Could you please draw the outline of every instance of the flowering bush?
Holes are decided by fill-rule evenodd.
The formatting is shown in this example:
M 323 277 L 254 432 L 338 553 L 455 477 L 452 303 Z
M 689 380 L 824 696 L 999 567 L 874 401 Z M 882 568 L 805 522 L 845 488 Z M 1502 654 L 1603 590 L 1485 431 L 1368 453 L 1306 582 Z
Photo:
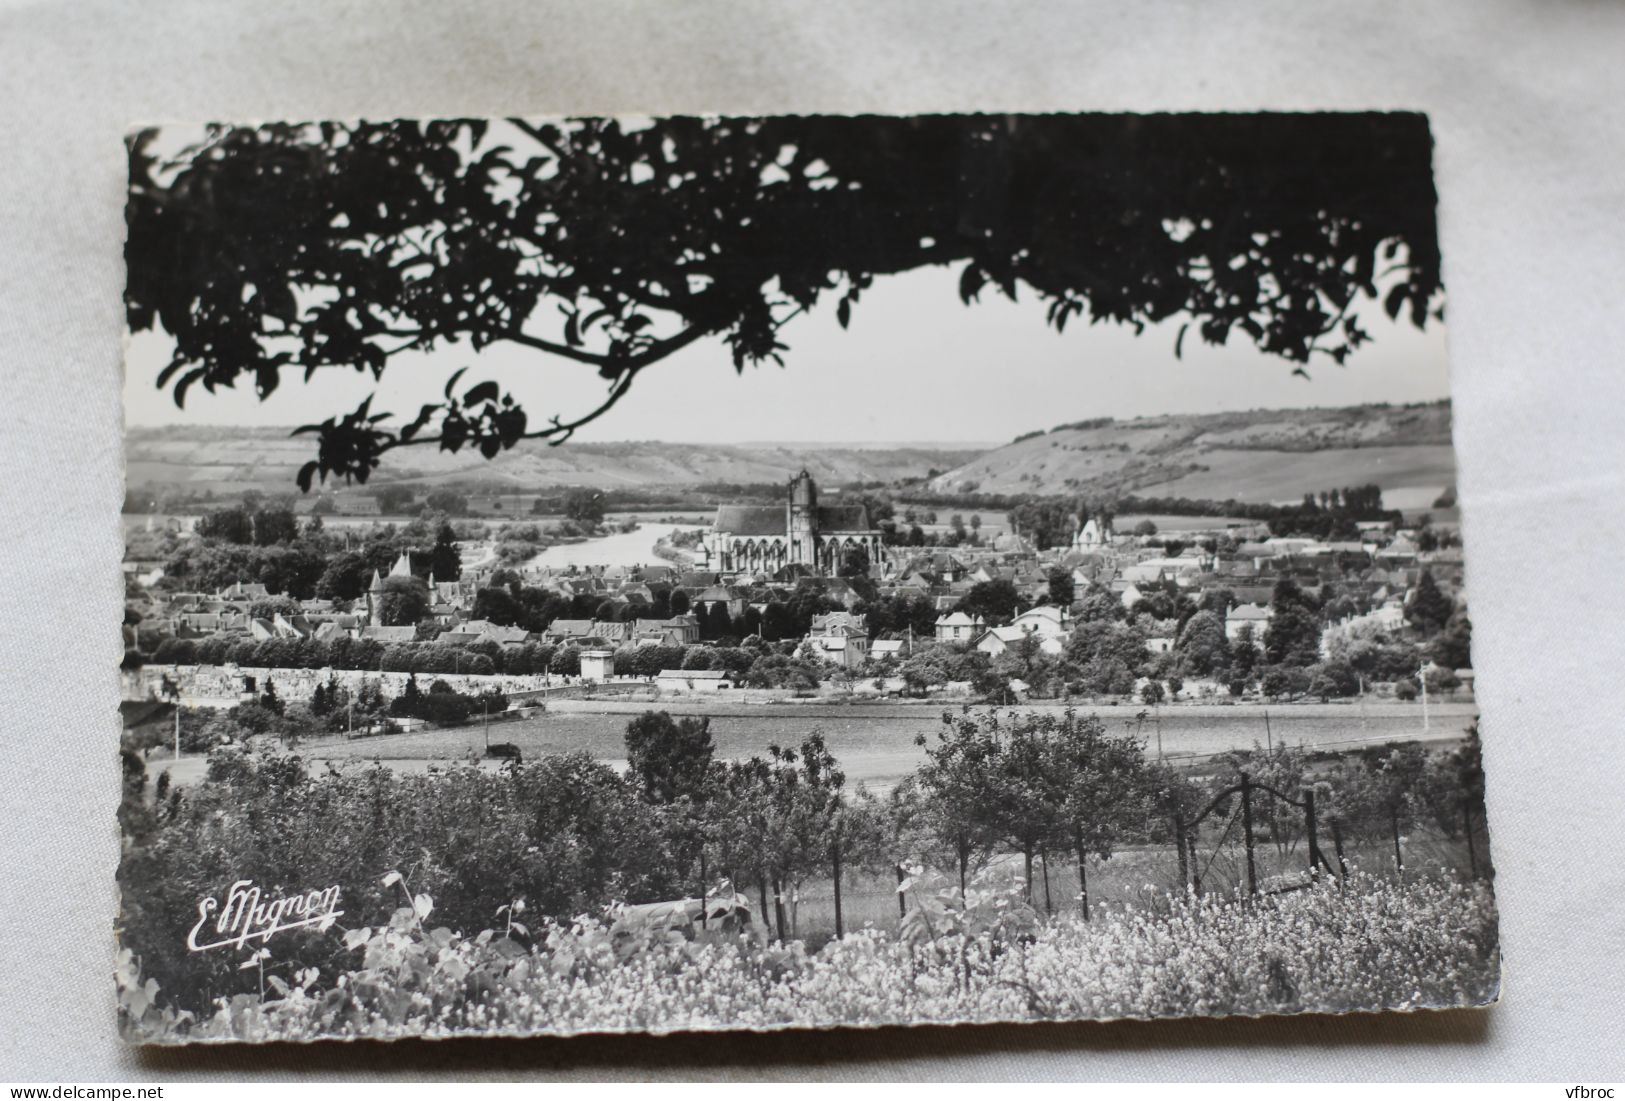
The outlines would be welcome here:
M 273 983 L 262 993 L 220 999 L 205 1019 L 163 1013 L 131 959 L 120 962 L 121 1018 L 131 1039 L 249 1041 L 302 1039 L 769 1028 L 1429 1008 L 1484 1004 L 1499 988 L 1493 910 L 1486 887 L 1441 877 L 1400 882 L 1355 875 L 1344 884 L 1322 879 L 1301 890 L 1253 899 L 1188 895 L 1160 898 L 1156 906 L 1101 906 L 1090 923 L 1073 916 L 1043 920 L 1024 907 L 1012 885 L 983 880 L 961 900 L 951 888 L 926 896 L 922 885 L 908 885 L 922 901 L 897 937 L 869 926 L 810 954 L 800 941 L 765 946 L 749 933 L 715 931 L 686 937 L 656 926 L 633 936 L 587 917 L 541 926 L 534 937 L 517 938 L 511 910 L 506 929 L 467 937 L 427 922 L 435 907 L 428 895 L 409 895 L 385 926 L 350 930 L 343 940 L 358 964 L 322 990 L 309 970 Z

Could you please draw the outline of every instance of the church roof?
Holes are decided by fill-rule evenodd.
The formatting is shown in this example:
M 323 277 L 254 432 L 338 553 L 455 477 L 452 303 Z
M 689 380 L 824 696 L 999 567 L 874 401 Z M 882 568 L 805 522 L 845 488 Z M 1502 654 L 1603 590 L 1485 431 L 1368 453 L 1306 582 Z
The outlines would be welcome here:
M 786 513 L 783 506 L 758 506 L 720 505 L 717 510 L 713 530 L 739 536 L 786 536 Z M 866 507 L 862 505 L 824 505 L 816 508 L 816 528 L 821 532 L 867 532 L 872 530 Z
M 871 527 L 866 507 L 861 505 L 849 505 L 845 506 L 820 506 L 817 510 L 817 526 L 820 531 L 837 532 L 870 531 Z
M 714 524 L 714 530 L 740 536 L 784 536 L 786 532 L 786 514 L 783 506 L 753 506 L 723 505 L 718 507 Z

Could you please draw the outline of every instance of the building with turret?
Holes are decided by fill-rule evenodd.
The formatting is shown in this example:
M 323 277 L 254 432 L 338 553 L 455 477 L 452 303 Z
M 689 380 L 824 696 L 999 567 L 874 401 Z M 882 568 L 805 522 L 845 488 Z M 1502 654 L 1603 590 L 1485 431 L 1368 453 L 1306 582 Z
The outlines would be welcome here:
M 378 627 L 384 626 L 383 622 L 382 595 L 385 580 L 404 577 L 408 578 L 412 577 L 410 552 L 400 555 L 386 577 L 380 575 L 376 568 L 366 595 L 367 607 L 367 622 L 369 626 Z

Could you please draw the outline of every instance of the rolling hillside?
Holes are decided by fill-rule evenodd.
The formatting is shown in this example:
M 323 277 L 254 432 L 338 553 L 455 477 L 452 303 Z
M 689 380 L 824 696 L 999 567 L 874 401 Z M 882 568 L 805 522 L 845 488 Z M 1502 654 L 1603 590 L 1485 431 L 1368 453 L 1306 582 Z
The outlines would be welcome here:
M 1263 410 L 1232 413 L 1168 415 L 1117 421 L 1106 418 L 1060 426 L 983 453 L 932 480 L 931 488 L 943 492 L 1172 496 L 1269 502 L 1295 500 L 1307 492 L 1365 483 L 1379 484 L 1390 507 L 1424 507 L 1455 479 L 1448 401 L 1408 406 L 1366 406 L 1335 409 Z
M 724 446 L 639 441 L 622 443 L 525 444 L 488 462 L 472 451 L 454 455 L 425 448 L 394 452 L 374 477 L 372 485 L 402 482 L 423 485 L 475 479 L 516 489 L 576 485 L 604 488 L 690 485 L 709 482 L 757 483 L 786 481 L 805 466 L 819 482 L 831 485 L 862 480 L 887 482 L 960 466 L 978 454 L 974 449 L 928 446 L 869 447 L 759 444 Z M 282 428 L 243 429 L 205 426 L 129 429 L 126 438 L 126 479 L 129 486 L 172 486 L 230 494 L 253 488 L 266 492 L 292 492 L 297 469 L 315 455 L 312 437 L 292 437 Z

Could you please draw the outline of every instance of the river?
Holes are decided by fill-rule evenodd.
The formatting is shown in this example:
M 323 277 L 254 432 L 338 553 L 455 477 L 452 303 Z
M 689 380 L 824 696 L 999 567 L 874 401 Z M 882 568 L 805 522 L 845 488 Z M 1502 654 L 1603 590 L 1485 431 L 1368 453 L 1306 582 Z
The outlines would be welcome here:
M 632 532 L 619 532 L 577 543 L 561 544 L 547 548 L 526 562 L 525 569 L 567 569 L 571 567 L 597 567 L 665 564 L 654 552 L 655 543 L 679 530 L 679 526 L 667 523 L 645 522 Z

